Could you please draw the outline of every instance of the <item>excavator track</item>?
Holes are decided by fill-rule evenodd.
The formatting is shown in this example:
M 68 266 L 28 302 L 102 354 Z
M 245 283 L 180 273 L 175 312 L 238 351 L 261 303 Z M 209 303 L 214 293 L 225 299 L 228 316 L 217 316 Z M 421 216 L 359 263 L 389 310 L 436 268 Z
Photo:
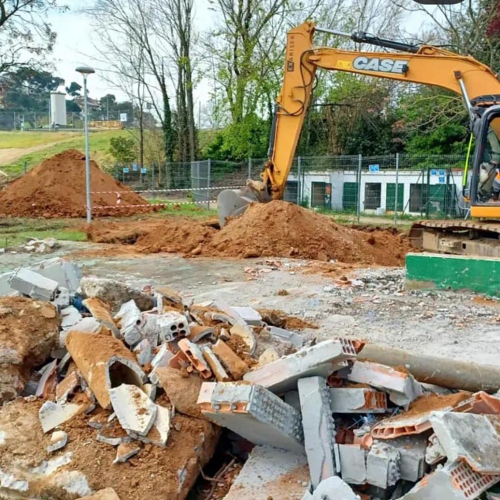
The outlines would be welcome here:
M 414 224 L 410 230 L 409 236 L 413 247 L 421 249 L 425 251 L 458 255 L 465 255 L 481 257 L 493 257 L 500 258 L 500 221 L 487 222 L 470 220 L 438 220 L 434 221 L 421 221 Z

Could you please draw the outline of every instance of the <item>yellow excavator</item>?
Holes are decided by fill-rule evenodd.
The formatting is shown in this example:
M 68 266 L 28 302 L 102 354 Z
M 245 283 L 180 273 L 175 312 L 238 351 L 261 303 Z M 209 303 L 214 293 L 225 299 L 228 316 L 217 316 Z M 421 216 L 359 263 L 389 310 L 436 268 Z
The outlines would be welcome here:
M 306 22 L 287 32 L 283 85 L 276 103 L 269 148 L 269 159 L 259 181 L 249 180 L 242 190 L 223 190 L 218 197 L 219 219 L 222 227 L 226 220 L 243 212 L 251 202 L 265 202 L 282 199 L 306 113 L 310 105 L 316 69 L 336 70 L 412 83 L 436 86 L 451 90 L 461 95 L 470 117 L 470 126 L 475 138 L 475 150 L 468 158 L 464 178 L 464 193 L 470 209 L 468 213 L 474 220 L 425 221 L 413 226 L 411 234 L 415 245 L 430 251 L 500 257 L 500 216 L 500 77 L 487 66 L 469 56 L 463 56 L 438 47 L 427 45 L 414 45 L 385 39 L 364 33 L 347 34 L 332 30 L 317 28 L 314 22 Z M 396 52 L 350 51 L 327 47 L 314 47 L 313 39 L 315 31 L 350 37 L 353 41 L 382 47 Z

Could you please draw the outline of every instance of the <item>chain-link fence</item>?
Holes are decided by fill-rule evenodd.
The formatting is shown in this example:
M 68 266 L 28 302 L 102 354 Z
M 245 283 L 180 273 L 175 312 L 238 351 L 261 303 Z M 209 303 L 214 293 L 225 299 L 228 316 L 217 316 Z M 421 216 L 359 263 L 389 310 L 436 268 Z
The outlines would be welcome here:
M 390 218 L 396 221 L 411 218 L 450 218 L 463 217 L 466 212 L 462 199 L 463 173 L 465 155 L 431 155 L 425 156 L 395 155 L 373 156 L 352 155 L 327 157 L 296 157 L 293 162 L 285 189 L 284 199 L 319 211 L 335 213 L 353 222 L 363 222 L 364 218 Z M 206 160 L 189 163 L 171 163 L 141 167 L 136 164 L 115 166 L 114 177 L 152 201 L 160 203 L 192 203 L 214 209 L 220 190 L 242 187 L 249 178 L 259 181 L 266 159 L 250 159 L 241 162 Z

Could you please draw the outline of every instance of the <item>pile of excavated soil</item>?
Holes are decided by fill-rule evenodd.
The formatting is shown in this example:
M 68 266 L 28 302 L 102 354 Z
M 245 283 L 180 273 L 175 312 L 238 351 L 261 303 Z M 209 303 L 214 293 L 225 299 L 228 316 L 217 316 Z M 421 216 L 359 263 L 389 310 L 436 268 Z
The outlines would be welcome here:
M 242 258 L 261 257 L 287 257 L 325 261 L 333 260 L 346 263 L 393 266 L 403 265 L 406 253 L 411 249 L 408 238 L 394 230 L 376 228 L 369 231 L 359 230 L 337 224 L 329 217 L 284 201 L 275 201 L 265 204 L 252 204 L 244 214 L 229 221 L 223 229 L 217 230 L 211 222 L 201 222 L 190 219 L 175 218 L 153 221 L 132 222 L 128 224 L 118 223 L 103 223 L 88 229 L 88 236 L 93 241 L 103 243 L 122 243 L 132 245 L 139 252 L 145 253 L 166 252 L 178 252 L 190 255 Z
M 46 218 L 61 217 L 84 217 L 86 212 L 85 165 L 85 156 L 77 150 L 67 150 L 44 161 L 25 175 L 13 182 L 0 193 L 0 215 L 16 217 L 42 217 Z M 124 185 L 102 171 L 95 162 L 91 160 L 91 192 L 106 192 L 102 194 L 92 194 L 92 202 L 93 212 L 99 216 L 109 215 L 120 216 L 151 211 L 150 207 L 133 207 L 127 208 L 128 205 L 147 205 L 147 201 Z M 121 201 L 117 205 L 117 191 L 123 191 L 120 195 Z

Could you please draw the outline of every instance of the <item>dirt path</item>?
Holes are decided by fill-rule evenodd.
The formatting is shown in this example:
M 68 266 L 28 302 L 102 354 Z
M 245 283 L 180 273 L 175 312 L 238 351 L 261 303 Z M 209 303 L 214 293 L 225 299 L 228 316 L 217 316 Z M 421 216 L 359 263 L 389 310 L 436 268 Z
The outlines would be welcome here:
M 74 138 L 65 139 L 56 141 L 27 148 L 18 148 L 0 149 L 0 167 L 5 166 L 17 161 L 24 156 L 31 153 L 42 151 L 49 148 L 54 145 L 66 142 L 73 141 Z

